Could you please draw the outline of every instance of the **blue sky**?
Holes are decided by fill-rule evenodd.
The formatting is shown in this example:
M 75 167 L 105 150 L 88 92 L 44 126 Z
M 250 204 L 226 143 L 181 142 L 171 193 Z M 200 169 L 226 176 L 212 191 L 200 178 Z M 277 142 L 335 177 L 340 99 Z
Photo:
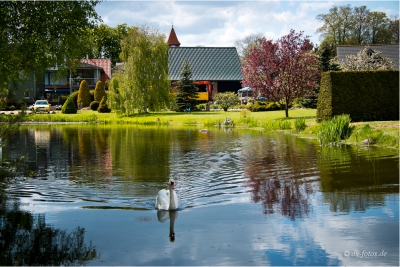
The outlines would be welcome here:
M 292 28 L 297 32 L 304 30 L 304 34 L 309 36 L 314 45 L 320 43 L 319 36 L 316 31 L 322 24 L 315 18 L 319 14 L 328 14 L 330 8 L 349 4 L 353 7 L 366 5 L 369 10 L 385 12 L 388 17 L 399 15 L 399 1 L 341 1 L 337 0 L 331 1 L 281 1 L 277 0 L 241 1 L 177 1 L 163 0 L 159 1 L 129 0 L 121 1 L 107 0 L 97 5 L 96 11 L 102 18 L 104 23 L 112 27 L 125 22 L 128 26 L 150 24 L 155 26 L 168 37 L 172 23 L 182 46 L 234 46 L 235 41 L 249 35 L 260 33 L 269 39 L 275 40 L 289 33 Z

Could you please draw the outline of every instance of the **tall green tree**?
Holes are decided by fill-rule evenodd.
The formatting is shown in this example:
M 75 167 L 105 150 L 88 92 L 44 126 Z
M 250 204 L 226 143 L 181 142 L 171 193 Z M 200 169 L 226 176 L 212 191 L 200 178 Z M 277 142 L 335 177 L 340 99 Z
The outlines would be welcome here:
M 192 71 L 189 63 L 187 59 L 185 59 L 180 73 L 180 79 L 178 83 L 176 97 L 175 101 L 177 106 L 177 111 L 183 111 L 188 108 L 192 109 L 196 107 L 197 102 L 196 98 L 197 98 L 198 87 L 194 85 L 192 78 Z
M 334 59 L 336 55 L 336 51 L 335 48 L 336 48 L 333 44 L 329 42 L 323 41 L 320 45 L 316 47 L 315 52 L 318 58 L 319 62 L 319 66 L 320 70 L 324 71 L 339 70 L 338 65 L 333 63 L 332 59 Z
M 75 60 L 82 58 L 89 49 L 90 44 L 88 41 L 88 29 L 92 29 L 101 20 L 95 10 L 95 6 L 100 2 L 95 0 L 85 1 L 0 1 L 0 45 L 1 49 L 0 58 L 0 77 L 2 77 L 0 84 L 0 88 L 8 88 L 10 84 L 18 85 L 22 80 L 21 78 L 27 77 L 31 73 L 35 73 L 37 78 L 49 68 L 54 67 L 57 71 L 57 75 L 66 74 L 68 70 L 73 69 L 81 62 Z
M 136 112 L 147 112 L 149 107 L 152 110 L 159 110 L 167 106 L 168 102 L 169 87 L 168 66 L 168 46 L 165 40 L 165 35 L 161 33 L 156 28 L 146 25 L 138 27 L 134 27 L 130 29 L 127 35 L 121 42 L 122 52 L 120 57 L 124 62 L 123 66 L 112 78 L 109 85 L 108 106 L 119 114 L 132 115 Z
M 101 24 L 90 30 L 91 34 L 91 49 L 88 55 L 92 58 L 110 58 L 112 67 L 113 67 L 120 61 L 119 55 L 122 53 L 121 44 L 121 40 L 127 35 L 130 28 L 125 22 L 124 24 L 120 24 L 115 27 L 111 27 L 105 24 Z
M 317 33 L 321 33 L 321 39 L 326 42 L 328 41 L 336 47 L 338 45 L 355 45 L 378 44 L 389 44 L 398 43 L 398 31 L 395 30 L 396 19 L 390 20 L 384 12 L 372 11 L 372 12 L 365 6 L 361 6 L 352 8 L 350 4 L 343 6 L 335 6 L 331 8 L 327 14 L 320 14 L 315 18 L 323 23 L 321 27 L 317 29 Z

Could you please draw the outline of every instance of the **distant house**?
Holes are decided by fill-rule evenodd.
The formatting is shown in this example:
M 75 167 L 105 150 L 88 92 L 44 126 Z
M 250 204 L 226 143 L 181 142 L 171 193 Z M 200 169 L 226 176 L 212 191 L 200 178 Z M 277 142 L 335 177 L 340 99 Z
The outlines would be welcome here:
M 195 81 L 209 81 L 212 85 L 212 95 L 222 92 L 230 91 L 235 92 L 242 87 L 240 82 L 243 78 L 240 61 L 235 47 L 181 47 L 173 27 L 172 28 L 167 42 L 169 46 L 169 74 L 171 83 L 178 81 L 180 78 L 180 72 L 182 69 L 185 59 L 187 59 L 192 71 L 192 79 Z
M 111 63 L 110 59 L 81 59 L 81 66 L 77 67 L 75 72 L 71 75 L 70 73 L 65 77 L 60 78 L 55 81 L 51 80 L 54 75 L 54 71 L 47 71 L 44 76 L 44 86 L 44 90 L 43 94 L 39 94 L 50 101 L 55 101 L 63 95 L 68 95 L 78 90 L 79 90 L 80 81 L 84 80 L 88 83 L 89 89 L 94 89 L 97 81 L 102 81 L 107 90 L 107 85 L 106 81 L 111 79 Z
M 377 51 L 382 52 L 382 56 L 385 57 L 392 59 L 395 63 L 395 69 L 399 70 L 399 45 L 397 44 L 380 44 L 376 45 L 368 45 L 369 48 L 375 52 Z M 364 49 L 367 46 L 360 46 L 340 45 L 338 46 L 337 47 L 337 57 L 339 61 L 345 60 L 347 55 L 357 55 L 357 53 Z

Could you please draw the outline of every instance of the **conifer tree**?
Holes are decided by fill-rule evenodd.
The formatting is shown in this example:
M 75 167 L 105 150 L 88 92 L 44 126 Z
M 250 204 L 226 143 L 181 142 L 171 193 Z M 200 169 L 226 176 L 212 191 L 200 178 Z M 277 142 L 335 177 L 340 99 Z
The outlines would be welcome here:
M 91 102 L 91 98 L 88 85 L 86 81 L 87 80 L 82 80 L 79 88 L 77 101 L 78 107 L 78 109 L 84 108 L 89 106 Z
M 183 111 L 188 108 L 192 110 L 195 106 L 197 102 L 196 97 L 197 99 L 197 94 L 198 88 L 193 84 L 192 75 L 192 71 L 190 67 L 189 63 L 187 59 L 185 59 L 180 75 L 179 85 L 177 87 L 178 91 L 176 95 L 176 99 L 177 111 Z
M 94 101 L 96 101 L 100 102 L 102 99 L 106 94 L 105 92 L 103 83 L 100 81 L 99 80 L 96 84 L 94 92 Z
M 75 114 L 77 113 L 77 109 L 74 102 L 72 97 L 68 97 L 66 101 L 63 105 L 61 111 L 61 113 L 66 114 Z

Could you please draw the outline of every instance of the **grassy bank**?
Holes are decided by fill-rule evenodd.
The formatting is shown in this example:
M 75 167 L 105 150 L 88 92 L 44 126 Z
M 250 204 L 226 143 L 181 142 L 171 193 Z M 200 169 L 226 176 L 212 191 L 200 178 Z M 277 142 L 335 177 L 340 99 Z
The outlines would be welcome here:
M 181 113 L 169 111 L 140 114 L 129 117 L 120 117 L 115 113 L 100 113 L 88 110 L 80 111 L 76 114 L 64 114 L 60 113 L 52 114 L 29 114 L 26 123 L 78 123 L 82 122 L 89 123 L 118 124 L 149 125 L 196 125 L 200 127 L 207 127 L 224 126 L 226 119 L 233 123 L 235 127 L 239 128 L 258 129 L 262 131 L 282 131 L 288 133 L 295 134 L 301 137 L 313 138 L 317 139 L 320 126 L 316 121 L 316 109 L 296 109 L 288 111 L 290 117 L 286 118 L 284 111 L 252 112 L 245 110 L 238 111 L 234 110 L 226 112 L 222 111 L 210 111 L 187 113 Z M 369 139 L 375 140 L 373 145 L 399 149 L 399 121 L 389 121 L 387 122 L 372 122 L 350 123 L 351 129 L 351 135 L 343 142 L 348 144 L 359 145 L 362 140 Z

